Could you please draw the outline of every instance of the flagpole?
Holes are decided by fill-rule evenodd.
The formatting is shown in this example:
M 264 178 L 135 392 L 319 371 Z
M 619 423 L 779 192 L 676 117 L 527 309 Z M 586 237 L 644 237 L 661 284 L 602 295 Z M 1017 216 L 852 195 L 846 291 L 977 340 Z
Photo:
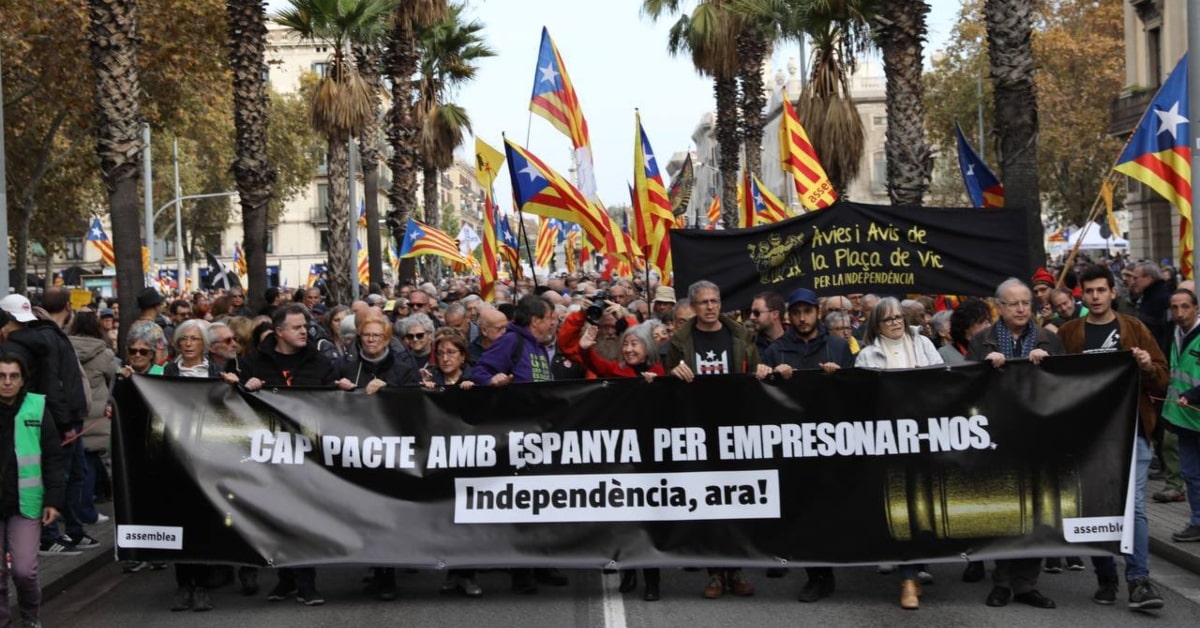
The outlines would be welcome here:
M 1190 164 L 1192 174 L 1200 172 L 1200 116 L 1197 112 L 1200 108 L 1200 92 L 1200 0 L 1187 0 L 1187 33 L 1188 49 L 1191 53 L 1188 59 L 1188 82 L 1187 91 L 1189 98 L 1189 141 L 1191 155 Z M 1200 203 L 1200 186 L 1192 184 L 1191 189 L 1191 197 L 1193 236 L 1192 250 L 1193 258 L 1191 265 L 1194 275 L 1196 271 L 1195 254 L 1200 248 L 1200 228 L 1196 227 L 1195 212 Z
M 524 222 L 522 209 L 514 202 L 515 209 L 518 214 L 519 228 L 519 234 L 525 241 L 525 247 L 531 269 L 531 273 L 535 288 L 538 288 L 537 276 L 535 262 L 526 231 Z M 506 139 L 505 135 L 502 131 L 502 138 Z M 514 269 L 514 274 L 520 269 Z M 532 114 L 530 114 L 530 122 L 532 118 Z M 511 162 L 508 168 L 512 168 Z M 514 200 L 516 192 L 514 189 Z

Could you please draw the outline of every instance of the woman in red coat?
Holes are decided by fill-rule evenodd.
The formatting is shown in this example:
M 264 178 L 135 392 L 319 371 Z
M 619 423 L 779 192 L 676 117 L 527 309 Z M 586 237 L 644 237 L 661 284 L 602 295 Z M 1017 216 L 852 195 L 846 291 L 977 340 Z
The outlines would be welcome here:
M 601 378 L 642 377 L 649 381 L 664 374 L 653 335 L 653 322 L 628 327 L 620 336 L 620 352 L 618 361 L 608 360 L 598 354 L 594 349 L 598 328 L 590 324 L 586 325 L 580 337 L 579 345 L 583 361 L 587 369 Z M 643 599 L 647 601 L 659 601 L 660 568 L 643 569 L 645 587 Z M 619 591 L 624 594 L 633 591 L 637 584 L 637 570 L 622 570 Z

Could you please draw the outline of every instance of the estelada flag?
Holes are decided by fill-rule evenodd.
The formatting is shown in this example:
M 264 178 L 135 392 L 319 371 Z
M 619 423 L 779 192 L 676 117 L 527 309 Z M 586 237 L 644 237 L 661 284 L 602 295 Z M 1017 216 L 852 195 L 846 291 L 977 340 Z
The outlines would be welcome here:
M 543 27 L 542 35 L 530 104 L 530 111 L 549 121 L 557 129 L 571 139 L 575 154 L 579 187 L 588 199 L 594 200 L 596 196 L 596 184 L 588 130 L 576 92 L 566 70 L 565 64 L 547 29 Z
M 400 258 L 406 258 L 427 255 L 439 256 L 454 262 L 467 263 L 460 253 L 458 244 L 447 234 L 426 224 L 415 221 L 410 218 L 407 224 L 404 240 L 401 247 Z
M 1192 278 L 1192 237 L 1191 172 L 1188 144 L 1190 135 L 1187 65 L 1186 53 L 1165 81 L 1136 128 L 1132 137 L 1116 163 L 1115 170 L 1143 183 L 1178 207 L 1180 214 L 1181 274 L 1188 279 Z
M 955 121 L 955 128 L 958 158 L 961 174 L 968 194 L 974 207 L 1004 207 L 1004 189 L 997 177 L 978 155 L 963 134 L 960 126 Z

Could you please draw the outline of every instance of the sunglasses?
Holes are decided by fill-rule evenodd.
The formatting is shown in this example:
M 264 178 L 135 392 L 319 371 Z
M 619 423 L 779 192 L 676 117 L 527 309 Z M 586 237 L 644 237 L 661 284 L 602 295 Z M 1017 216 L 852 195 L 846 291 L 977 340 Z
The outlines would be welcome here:
M 132 348 L 127 350 L 128 354 L 132 356 L 148 356 L 153 354 L 153 350 L 149 349 L 136 349 Z
M 421 340 L 425 338 L 426 334 L 424 333 L 420 333 L 416 334 L 405 334 L 404 338 L 407 340 Z

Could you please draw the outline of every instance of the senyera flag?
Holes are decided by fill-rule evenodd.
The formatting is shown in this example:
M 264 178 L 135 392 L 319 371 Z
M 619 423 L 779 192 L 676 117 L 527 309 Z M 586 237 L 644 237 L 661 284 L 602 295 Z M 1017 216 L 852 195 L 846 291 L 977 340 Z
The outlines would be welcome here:
M 783 119 L 780 128 L 780 155 L 783 172 L 792 174 L 795 187 L 802 204 L 808 210 L 822 209 L 835 203 L 838 198 L 828 177 L 819 161 L 815 150 L 784 89 L 782 94 L 783 110 Z

